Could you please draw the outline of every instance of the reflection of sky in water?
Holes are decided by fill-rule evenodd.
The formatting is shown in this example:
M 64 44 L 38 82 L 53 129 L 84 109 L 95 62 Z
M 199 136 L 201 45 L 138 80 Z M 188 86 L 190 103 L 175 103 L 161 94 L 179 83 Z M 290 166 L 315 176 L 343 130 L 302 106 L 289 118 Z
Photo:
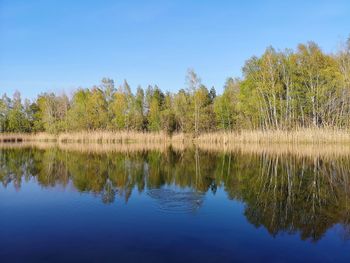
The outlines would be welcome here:
M 181 187 L 173 177 L 165 183 L 159 183 L 160 187 L 150 187 L 150 173 L 144 178 L 146 187 L 142 192 L 137 185 L 131 184 L 131 192 L 111 184 L 114 192 L 113 202 L 103 202 L 102 196 L 106 190 L 107 183 L 99 191 L 77 191 L 72 175 L 66 185 L 58 183 L 48 187 L 43 185 L 38 178 L 22 179 L 20 186 L 16 188 L 13 183 L 0 187 L 0 223 L 1 227 L 0 240 L 0 250 L 1 262 L 78 262 L 116 262 L 140 261 L 153 262 L 230 262 L 234 261 L 241 262 L 264 261 L 282 262 L 350 262 L 350 242 L 346 241 L 343 226 L 336 224 L 328 228 L 321 238 L 314 242 L 301 240 L 299 232 L 291 233 L 282 230 L 273 237 L 262 222 L 257 228 L 249 221 L 246 214 L 248 205 L 254 206 L 259 201 L 249 189 L 255 189 L 253 185 L 243 181 L 227 180 L 213 182 L 203 178 L 214 174 L 201 171 L 202 181 L 208 184 L 207 191 L 199 191 L 185 182 Z M 246 188 L 240 198 L 229 198 L 228 189 L 234 185 Z M 261 162 L 252 159 L 246 169 L 253 169 L 255 165 L 260 168 Z M 245 178 L 252 175 L 239 174 L 237 168 L 235 176 Z M 129 172 L 117 179 L 133 178 Z M 187 167 L 188 174 L 182 176 L 191 176 L 191 167 Z M 128 170 L 135 171 L 128 160 Z M 201 167 L 205 168 L 205 158 L 203 157 Z M 165 173 L 163 177 L 169 177 L 169 173 Z M 240 188 L 234 188 L 235 194 Z M 131 195 L 127 200 L 124 195 Z M 214 162 L 222 162 L 222 158 Z M 146 156 L 145 161 L 150 162 Z

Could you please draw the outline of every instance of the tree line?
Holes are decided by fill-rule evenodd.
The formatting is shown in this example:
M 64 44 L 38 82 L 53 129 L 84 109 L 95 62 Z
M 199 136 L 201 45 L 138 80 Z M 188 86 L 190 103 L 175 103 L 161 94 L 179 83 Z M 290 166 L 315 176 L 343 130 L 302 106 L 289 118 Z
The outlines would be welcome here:
M 186 79 L 187 86 L 175 93 L 162 91 L 157 85 L 150 85 L 146 88 L 138 87 L 134 93 L 126 80 L 120 85 L 116 85 L 113 79 L 103 78 L 100 84 L 89 88 L 78 88 L 71 97 L 51 93 L 42 93 L 33 101 L 26 99 L 22 101 L 20 93 L 16 92 L 11 99 L 5 93 L 0 100 L 0 132 L 44 132 L 55 133 L 86 130 L 137 131 L 165 132 L 169 133 L 180 132 L 198 134 L 204 132 L 256 129 L 262 130 L 275 129 L 289 130 L 299 128 L 350 128 L 350 38 L 336 54 L 326 54 L 314 41 L 299 45 L 295 50 L 288 49 L 280 51 L 269 46 L 261 56 L 254 56 L 247 60 L 243 68 L 242 79 L 227 78 L 222 95 L 217 95 L 214 87 L 208 88 L 193 70 L 189 70 Z

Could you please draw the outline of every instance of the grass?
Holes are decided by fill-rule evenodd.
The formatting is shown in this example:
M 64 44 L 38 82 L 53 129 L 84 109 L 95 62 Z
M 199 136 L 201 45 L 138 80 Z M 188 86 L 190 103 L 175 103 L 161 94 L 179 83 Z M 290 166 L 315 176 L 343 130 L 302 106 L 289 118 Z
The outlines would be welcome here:
M 54 135 L 46 133 L 28 134 L 0 134 L 0 143 L 13 142 L 48 142 L 71 143 L 81 143 L 118 144 L 140 144 L 144 145 L 153 144 L 190 144 L 214 146 L 220 147 L 233 145 L 238 143 L 269 144 L 322 144 L 333 143 L 350 144 L 350 134 L 347 130 L 327 129 L 298 129 L 300 130 L 288 131 L 275 130 L 265 131 L 251 131 L 247 130 L 238 132 L 221 132 L 205 133 L 195 137 L 193 135 L 180 133 L 170 136 L 163 132 L 156 133 L 128 132 L 124 131 L 118 132 L 103 131 L 62 133 L 58 135 Z
M 195 140 L 197 144 L 220 145 L 229 145 L 239 143 L 271 144 L 281 143 L 302 144 L 315 144 L 338 143 L 350 143 L 350 132 L 345 130 L 331 129 L 324 129 L 301 129 L 290 131 L 275 130 L 263 131 L 251 131 L 231 132 L 227 133 L 221 132 L 201 134 Z
M 151 150 L 166 151 L 170 145 L 173 149 L 181 151 L 194 146 L 202 150 L 212 152 L 233 152 L 282 155 L 291 154 L 301 156 L 327 156 L 331 157 L 339 155 L 350 155 L 350 133 L 345 130 L 323 129 L 302 129 L 293 131 L 246 131 L 227 133 L 222 132 L 202 134 L 195 138 L 190 134 L 185 134 L 181 133 L 170 136 L 164 133 L 119 132 L 107 132 L 103 131 L 93 132 L 65 133 L 57 135 L 53 135 L 45 133 L 31 134 L 0 134 L 0 148 L 14 147 L 33 146 L 43 149 L 54 147 L 69 151 L 92 152 L 96 152 L 100 153 L 113 151 L 118 152 L 129 152 Z

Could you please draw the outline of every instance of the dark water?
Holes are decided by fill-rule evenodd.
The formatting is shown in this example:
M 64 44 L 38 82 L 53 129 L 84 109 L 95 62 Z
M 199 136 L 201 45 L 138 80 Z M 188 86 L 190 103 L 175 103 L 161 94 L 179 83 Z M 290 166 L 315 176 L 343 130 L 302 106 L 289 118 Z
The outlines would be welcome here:
M 90 154 L 57 150 L 37 150 L 28 148 L 0 150 L 0 262 L 230 262 L 350 262 L 350 157 L 325 158 L 319 157 L 298 157 L 291 155 L 280 156 L 253 154 L 215 154 L 196 150 L 156 152 Z

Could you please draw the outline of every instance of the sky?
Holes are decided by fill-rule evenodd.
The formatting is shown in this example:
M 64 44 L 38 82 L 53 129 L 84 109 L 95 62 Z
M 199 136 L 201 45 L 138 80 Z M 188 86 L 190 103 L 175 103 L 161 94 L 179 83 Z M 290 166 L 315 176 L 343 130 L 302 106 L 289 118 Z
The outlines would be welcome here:
M 162 90 L 175 92 L 186 85 L 185 76 L 189 68 L 194 69 L 208 87 L 214 86 L 220 94 L 225 81 L 229 77 L 240 77 L 242 68 L 246 60 L 255 55 L 261 55 L 267 47 L 271 45 L 277 49 L 294 48 L 300 43 L 315 41 L 326 52 L 336 52 L 341 42 L 346 40 L 350 34 L 350 1 L 311 1 L 287 1 L 181 0 L 124 0 L 104 1 L 76 0 L 0 0 L 0 94 L 5 93 L 11 95 L 17 90 L 21 92 L 23 97 L 34 98 L 41 92 L 71 93 L 79 87 L 89 87 L 99 83 L 103 77 L 113 78 L 118 86 L 126 78 L 134 91 L 138 85 L 144 86 L 157 84 Z

